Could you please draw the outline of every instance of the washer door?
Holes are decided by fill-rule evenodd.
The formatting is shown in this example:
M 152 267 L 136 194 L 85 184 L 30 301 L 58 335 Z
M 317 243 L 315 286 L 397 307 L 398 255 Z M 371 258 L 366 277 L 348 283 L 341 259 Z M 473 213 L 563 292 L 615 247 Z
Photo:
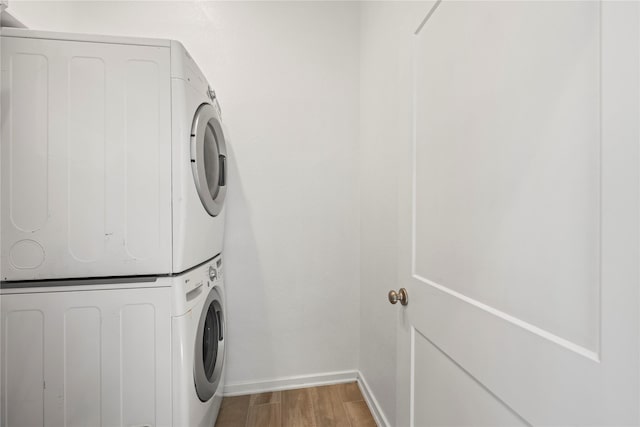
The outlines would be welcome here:
M 206 211 L 212 216 L 217 216 L 222 210 L 226 194 L 226 145 L 224 136 L 218 116 L 213 106 L 205 103 L 200 106 L 196 112 L 191 130 L 191 165 L 197 191 L 200 199 Z
M 221 295 L 215 286 L 209 293 L 199 320 L 195 346 L 194 379 L 197 395 L 201 401 L 206 402 L 213 396 L 220 382 L 224 360 L 224 346 L 225 324 Z

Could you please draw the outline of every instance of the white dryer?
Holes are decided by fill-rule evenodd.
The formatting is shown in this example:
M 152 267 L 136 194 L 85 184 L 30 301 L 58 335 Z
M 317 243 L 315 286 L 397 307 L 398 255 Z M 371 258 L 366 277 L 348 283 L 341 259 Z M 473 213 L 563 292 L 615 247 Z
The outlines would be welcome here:
M 83 426 L 113 425 L 136 426 L 213 427 L 219 410 L 224 383 L 225 339 L 225 306 L 222 259 L 217 257 L 179 276 L 67 280 L 17 283 L 4 282 L 0 291 L 1 318 L 0 425 L 9 427 L 54 425 Z
M 0 79 L 2 123 L 0 155 L 0 208 L 2 239 L 0 246 L 0 280 L 17 281 L 85 277 L 156 275 L 180 273 L 222 252 L 227 151 L 218 102 L 204 75 L 182 45 L 176 41 L 57 33 L 3 28 L 0 33 L 2 67 Z

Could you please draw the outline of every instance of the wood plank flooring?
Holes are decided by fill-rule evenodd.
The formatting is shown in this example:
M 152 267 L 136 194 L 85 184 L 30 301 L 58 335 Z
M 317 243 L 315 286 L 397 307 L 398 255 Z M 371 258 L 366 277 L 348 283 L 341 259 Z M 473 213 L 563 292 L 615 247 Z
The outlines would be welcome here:
M 224 397 L 215 427 L 377 427 L 356 382 L 348 383 L 308 388 L 230 397 Z

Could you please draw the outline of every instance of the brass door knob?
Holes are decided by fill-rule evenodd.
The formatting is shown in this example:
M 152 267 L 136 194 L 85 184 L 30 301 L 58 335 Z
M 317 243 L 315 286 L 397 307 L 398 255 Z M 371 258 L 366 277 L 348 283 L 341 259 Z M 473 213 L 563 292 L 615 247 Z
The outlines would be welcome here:
M 399 288 L 401 289 L 397 292 L 394 290 L 389 291 L 388 296 L 389 302 L 392 304 L 396 304 L 399 300 L 402 305 L 406 306 L 408 303 L 408 294 L 405 288 Z

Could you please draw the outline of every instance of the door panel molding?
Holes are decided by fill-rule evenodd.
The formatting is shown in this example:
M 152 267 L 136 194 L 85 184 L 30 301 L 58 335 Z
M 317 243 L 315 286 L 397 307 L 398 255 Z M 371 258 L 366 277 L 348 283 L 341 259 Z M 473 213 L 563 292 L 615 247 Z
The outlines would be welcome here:
M 437 354 L 440 359 L 434 364 L 427 364 L 427 368 L 433 371 L 444 371 L 448 369 L 446 365 L 450 365 L 451 371 L 456 371 L 460 373 L 458 382 L 468 382 L 471 387 L 476 389 L 476 395 L 481 394 L 485 395 L 485 398 L 490 400 L 505 411 L 508 415 L 503 415 L 506 419 L 503 418 L 501 425 L 514 425 L 521 424 L 527 426 L 534 425 L 528 421 L 506 402 L 445 351 L 415 327 L 411 327 L 411 353 L 412 357 L 411 372 L 411 425 L 415 426 L 414 417 L 416 406 L 416 383 L 415 379 L 416 371 L 421 368 L 415 364 L 417 348 L 420 340 L 430 347 L 433 354 Z M 472 425 L 483 425 L 477 414 L 474 414 L 474 420 L 469 420 Z M 420 399 L 421 404 L 429 403 L 432 399 Z M 439 398 L 444 400 L 441 404 L 445 407 L 447 398 L 442 396 Z M 438 390 L 437 395 L 444 395 L 444 390 Z M 452 388 L 460 387 L 460 384 L 453 383 Z M 440 419 L 435 425 L 445 424 Z M 422 410 L 431 411 L 437 408 L 428 408 Z
M 417 280 L 462 301 L 514 325 L 549 341 L 577 354 L 595 362 L 600 364 L 600 357 L 599 353 L 588 349 L 563 338 L 552 333 L 495 308 L 453 290 L 414 273 L 412 277 Z
M 597 127 L 600 131 L 596 146 L 592 148 L 596 153 L 595 162 L 598 168 L 595 172 L 597 184 L 593 190 L 593 198 L 597 207 L 596 217 L 593 221 L 596 225 L 593 231 L 594 250 L 597 262 L 592 275 L 595 279 L 593 293 L 597 294 L 597 301 L 592 313 L 595 318 L 593 328 L 598 328 L 591 331 L 596 338 L 593 346 L 585 346 L 549 329 L 538 325 L 493 304 L 485 302 L 454 289 L 441 282 L 430 278 L 418 271 L 417 260 L 418 237 L 417 226 L 418 175 L 418 141 L 417 118 L 418 103 L 417 58 L 419 46 L 418 38 L 425 27 L 425 24 L 442 10 L 442 0 L 438 0 L 431 8 L 415 32 L 416 39 L 413 46 L 414 87 L 413 94 L 413 132 L 411 146 L 412 167 L 411 174 L 412 185 L 411 192 L 411 278 L 496 317 L 594 362 L 600 363 L 601 357 L 600 338 L 602 325 L 601 324 L 602 261 L 602 177 L 602 78 L 601 68 L 602 64 L 602 31 L 598 32 L 598 61 L 595 65 L 599 68 L 595 73 L 598 79 L 597 99 L 598 119 Z M 598 24 L 602 28 L 602 5 L 599 1 Z

